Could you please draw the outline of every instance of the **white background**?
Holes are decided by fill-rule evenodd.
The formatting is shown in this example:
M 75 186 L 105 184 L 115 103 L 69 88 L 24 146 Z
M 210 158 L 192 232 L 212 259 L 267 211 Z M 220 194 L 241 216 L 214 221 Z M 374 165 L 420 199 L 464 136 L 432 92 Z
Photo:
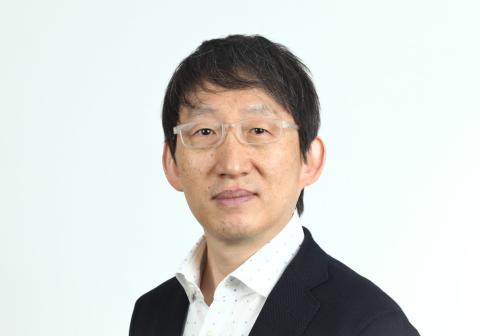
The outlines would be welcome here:
M 0 11 L 0 335 L 126 335 L 135 298 L 173 275 L 178 264 L 201 233 L 182 196 L 169 187 L 161 167 L 162 134 L 160 112 L 165 87 L 176 65 L 204 40 L 233 33 L 258 33 L 289 47 L 311 68 L 322 106 L 322 134 L 328 149 L 326 167 L 318 183 L 306 190 L 303 222 L 325 250 L 380 286 L 398 302 L 422 335 L 478 335 L 480 187 L 479 5 L 473 1 L 271 1 L 136 1 L 101 0 L 65 1 L 1 0 Z

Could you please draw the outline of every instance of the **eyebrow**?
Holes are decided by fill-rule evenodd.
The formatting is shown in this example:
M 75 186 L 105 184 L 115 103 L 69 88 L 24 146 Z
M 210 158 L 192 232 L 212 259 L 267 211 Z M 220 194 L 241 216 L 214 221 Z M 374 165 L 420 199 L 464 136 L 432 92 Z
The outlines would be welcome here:
M 197 106 L 193 106 L 193 108 L 188 108 L 187 110 L 188 114 L 188 118 L 192 118 L 198 116 L 200 116 L 206 113 L 212 114 L 217 111 L 216 110 L 216 109 L 206 105 L 201 105 Z
M 252 104 L 242 109 L 241 111 L 253 114 L 261 115 L 266 116 L 278 115 L 277 111 L 268 105 L 264 104 Z M 205 114 L 213 114 L 218 110 L 208 105 L 198 105 L 187 109 L 188 118 L 192 118 L 197 116 L 201 116 Z
M 263 104 L 254 104 L 256 105 L 251 105 L 244 109 L 242 110 L 246 112 L 259 114 L 267 116 L 276 115 L 277 115 L 277 111 L 276 110 L 271 108 L 269 105 Z

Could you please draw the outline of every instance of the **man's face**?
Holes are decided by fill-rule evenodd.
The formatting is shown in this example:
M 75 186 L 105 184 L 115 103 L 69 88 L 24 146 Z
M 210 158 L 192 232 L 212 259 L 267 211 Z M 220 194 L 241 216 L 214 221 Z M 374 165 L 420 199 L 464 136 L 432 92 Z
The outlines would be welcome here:
M 268 240 L 281 230 L 291 217 L 301 190 L 312 181 L 305 173 L 305 165 L 301 158 L 298 133 L 297 129 L 284 129 L 283 134 L 278 142 L 262 145 L 250 145 L 239 142 L 233 129 L 228 129 L 223 143 L 216 148 L 202 149 L 187 148 L 178 137 L 174 162 L 166 145 L 164 149 L 164 168 L 170 182 L 178 191 L 183 191 L 191 211 L 204 228 L 206 236 L 227 242 Z M 199 89 L 191 98 L 194 107 L 183 106 L 179 111 L 180 124 L 198 120 L 217 121 L 224 123 L 233 123 L 250 118 L 278 118 L 294 124 L 292 116 L 262 89 L 228 90 L 210 85 L 208 92 Z

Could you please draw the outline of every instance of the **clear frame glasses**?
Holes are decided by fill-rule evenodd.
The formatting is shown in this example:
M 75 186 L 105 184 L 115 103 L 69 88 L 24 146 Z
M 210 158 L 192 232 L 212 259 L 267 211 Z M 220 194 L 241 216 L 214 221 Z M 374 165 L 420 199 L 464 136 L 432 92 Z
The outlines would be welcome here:
M 178 125 L 172 129 L 174 134 L 180 134 L 181 141 L 186 147 L 198 149 L 213 148 L 218 147 L 224 140 L 227 132 L 229 128 L 233 128 L 235 135 L 240 143 L 252 145 L 262 145 L 272 143 L 278 141 L 282 136 L 284 129 L 289 128 L 298 129 L 297 125 L 288 122 L 280 119 L 264 118 L 256 118 L 242 120 L 235 123 L 222 123 L 214 121 L 195 121 Z

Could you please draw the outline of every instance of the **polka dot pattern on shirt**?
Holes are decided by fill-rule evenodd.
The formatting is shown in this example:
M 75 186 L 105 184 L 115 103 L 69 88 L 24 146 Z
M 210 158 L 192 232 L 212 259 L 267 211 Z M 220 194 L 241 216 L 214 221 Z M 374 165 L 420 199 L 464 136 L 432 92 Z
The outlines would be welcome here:
M 291 260 L 295 255 L 304 238 L 303 231 L 298 217 L 294 215 L 290 221 L 275 237 L 224 279 L 215 290 L 213 301 L 209 307 L 205 302 L 200 287 L 200 276 L 204 252 L 206 245 L 204 236 L 195 244 L 183 262 L 176 275 L 184 289 L 190 302 L 189 308 L 183 334 L 185 336 L 223 336 L 227 335 L 236 336 L 248 335 L 252 328 L 270 292 Z

